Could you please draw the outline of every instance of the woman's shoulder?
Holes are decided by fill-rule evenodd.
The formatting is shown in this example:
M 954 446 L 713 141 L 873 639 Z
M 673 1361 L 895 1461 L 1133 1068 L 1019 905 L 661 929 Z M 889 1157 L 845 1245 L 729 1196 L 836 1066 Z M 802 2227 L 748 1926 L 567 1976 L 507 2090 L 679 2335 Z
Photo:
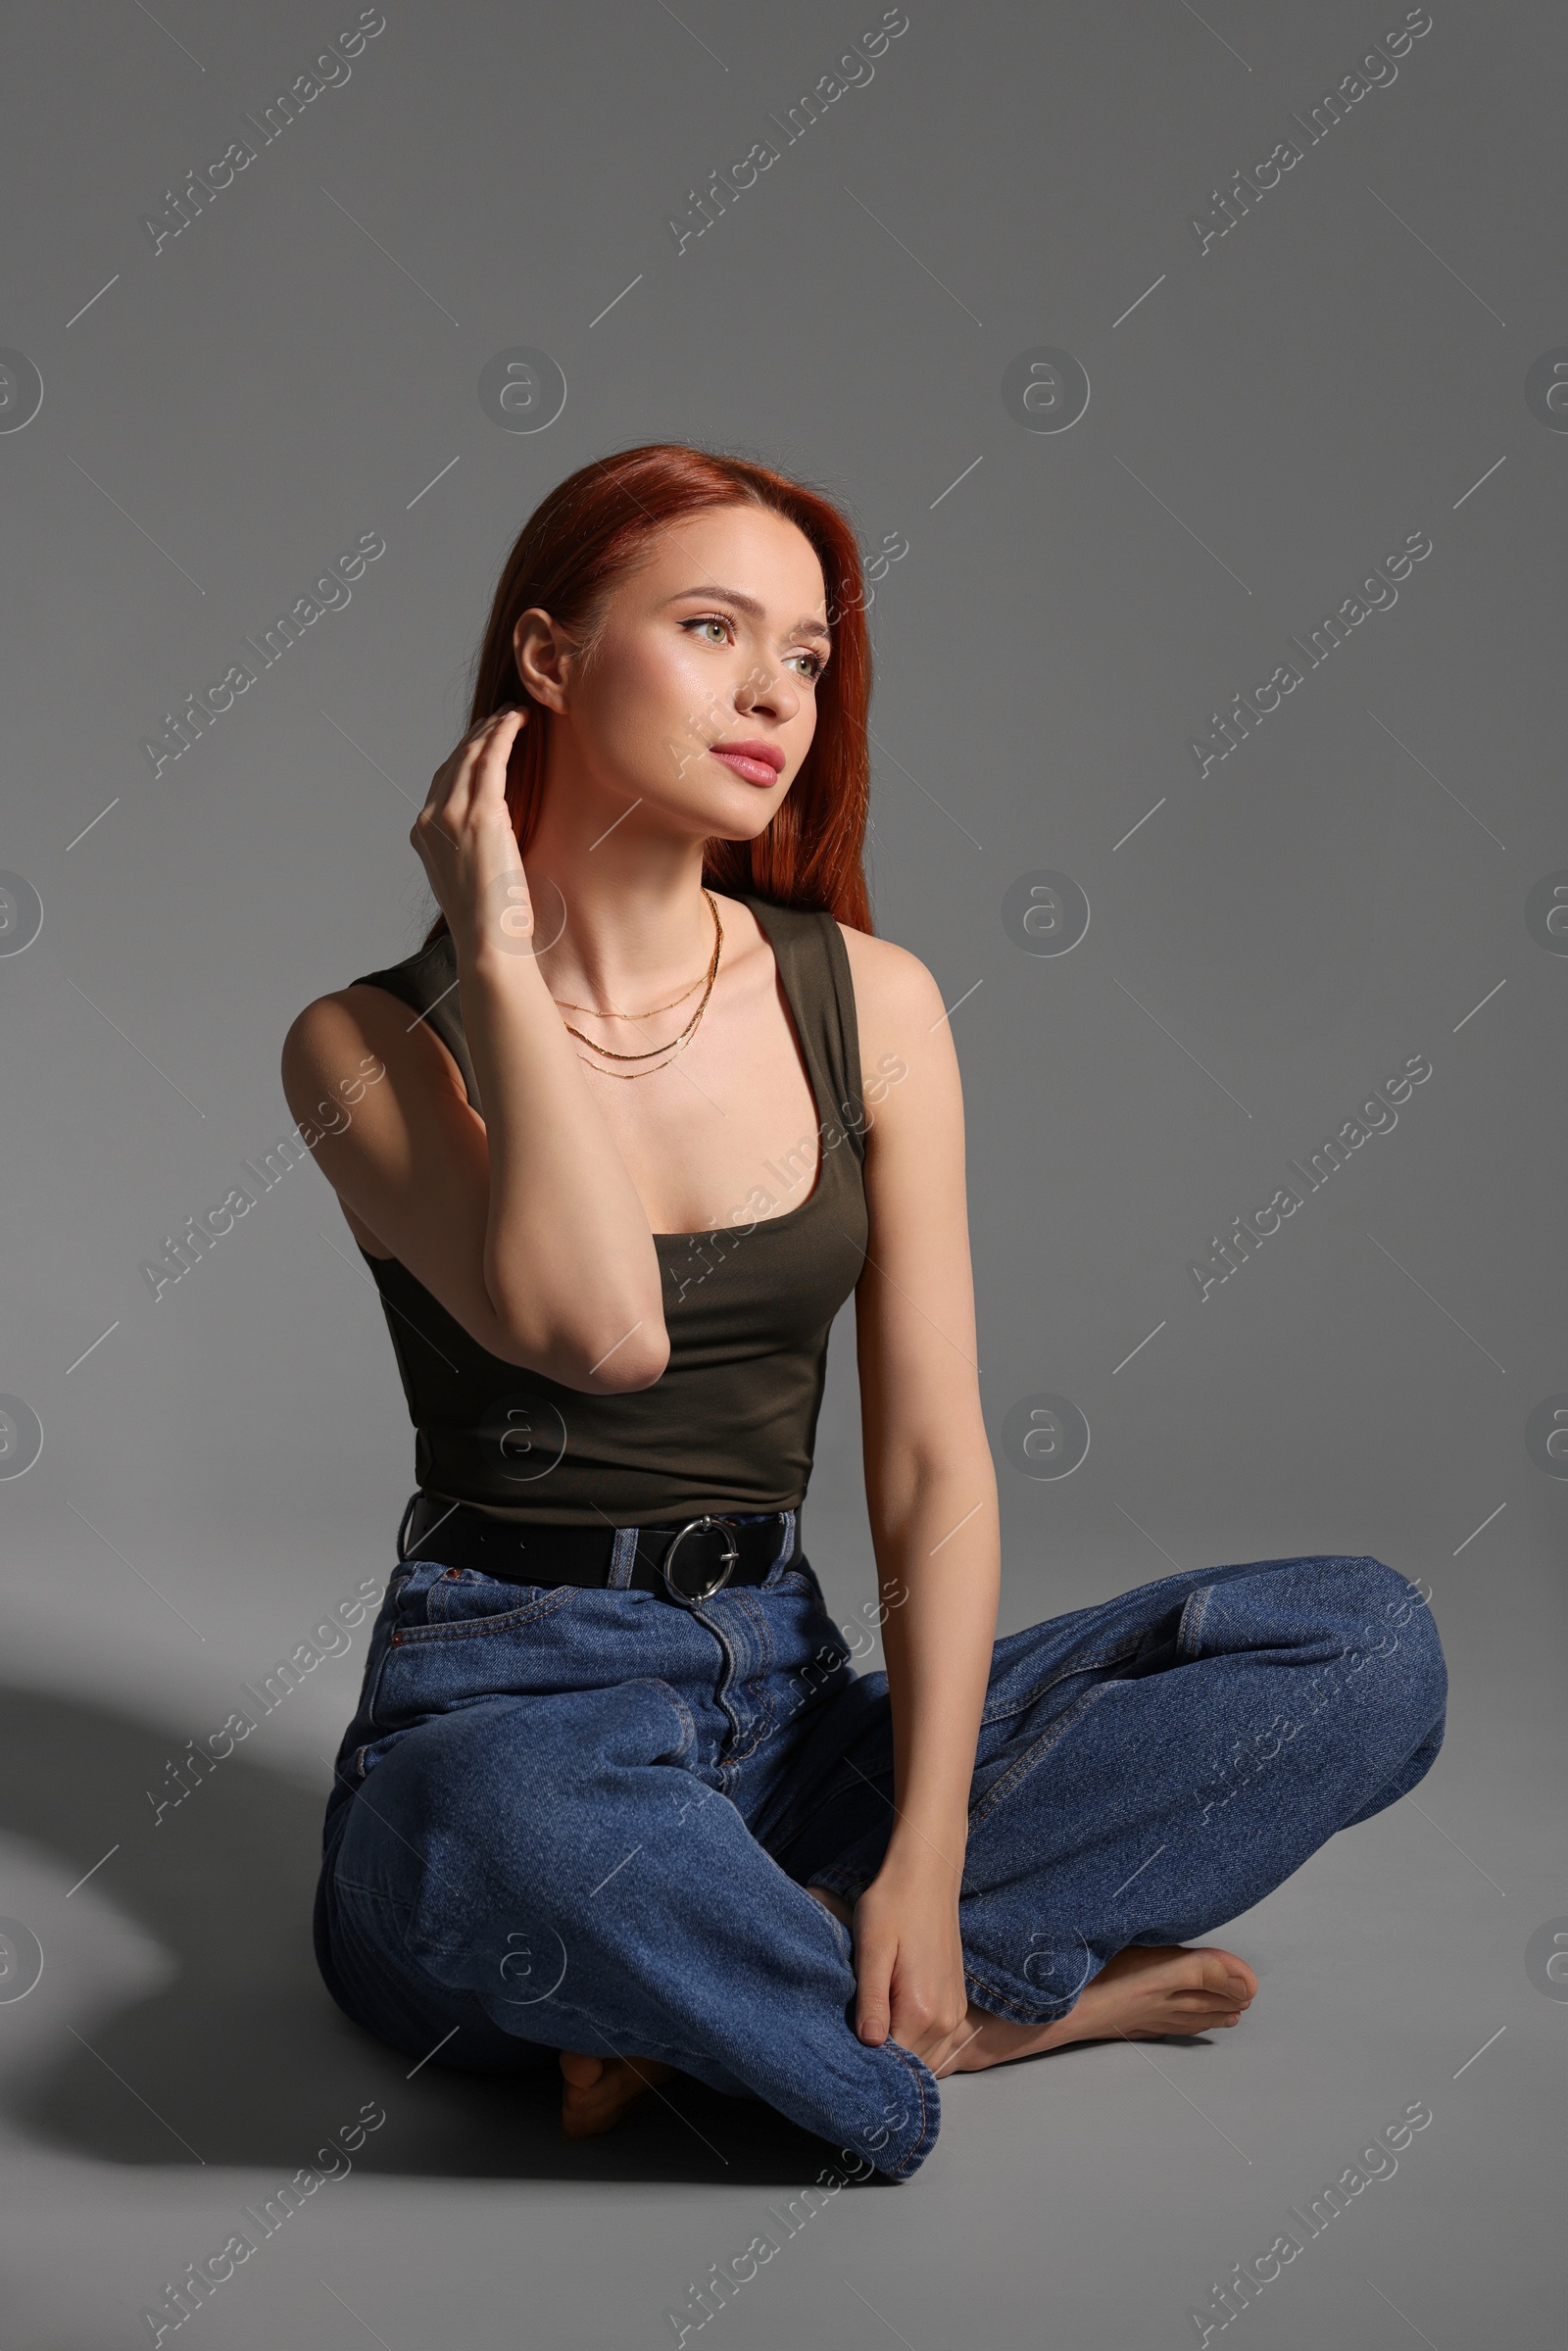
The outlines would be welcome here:
M 944 1008 L 938 984 L 927 966 L 911 952 L 894 942 L 838 921 L 854 983 L 858 1015 L 864 1040 L 868 1026 L 904 1026 L 922 1017 L 928 1022 L 939 1016 Z
M 368 1021 L 379 1023 L 402 1003 L 422 1011 L 444 982 L 440 974 L 439 948 L 451 946 L 445 938 L 428 943 L 399 962 L 365 973 L 312 1000 L 295 1018 L 288 1035 L 291 1039 L 337 1031 Z
M 941 992 L 935 977 L 917 955 L 895 942 L 838 923 L 854 987 L 862 1087 L 867 1102 L 882 1103 L 890 1082 L 896 1084 L 917 1066 L 928 1073 L 921 1088 L 901 1089 L 914 1115 L 916 1095 L 924 1107 L 945 1105 L 948 1091 L 956 1081 L 956 1059 Z M 928 1096 L 927 1089 L 934 1078 L 938 1091 Z
M 339 993 L 348 993 L 349 989 L 376 988 L 423 1011 L 436 997 L 447 990 L 456 974 L 455 949 L 450 933 L 444 928 L 412 953 L 396 962 L 360 975 Z
M 422 1016 L 451 989 L 451 940 L 444 934 L 397 963 L 368 972 L 313 1000 L 296 1015 L 283 1041 L 282 1063 L 286 1093 L 315 1088 L 326 1073 L 374 1059 L 401 1072 L 427 1074 L 443 1068 L 450 1055 L 432 1052 L 430 1033 L 422 1017 L 410 1021 L 410 1011 Z

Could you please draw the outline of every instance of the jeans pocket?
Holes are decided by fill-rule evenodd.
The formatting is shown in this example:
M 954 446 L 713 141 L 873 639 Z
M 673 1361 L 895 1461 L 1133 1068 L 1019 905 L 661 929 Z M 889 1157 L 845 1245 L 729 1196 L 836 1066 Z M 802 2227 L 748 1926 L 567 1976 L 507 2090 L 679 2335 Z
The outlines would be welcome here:
M 571 1585 L 541 1586 L 516 1584 L 466 1568 L 431 1568 L 426 1573 L 417 1568 L 399 1593 L 397 1621 L 389 1639 L 393 1647 L 404 1648 L 514 1631 L 555 1612 L 579 1596 L 581 1588 Z

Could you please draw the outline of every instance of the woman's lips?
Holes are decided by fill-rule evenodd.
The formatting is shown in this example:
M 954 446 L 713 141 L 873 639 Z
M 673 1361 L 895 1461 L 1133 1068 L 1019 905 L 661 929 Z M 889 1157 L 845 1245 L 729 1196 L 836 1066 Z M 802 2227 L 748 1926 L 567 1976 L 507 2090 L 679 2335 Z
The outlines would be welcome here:
M 750 783 L 765 788 L 774 785 L 778 780 L 779 770 L 769 761 L 754 758 L 736 751 L 715 749 L 710 753 Z

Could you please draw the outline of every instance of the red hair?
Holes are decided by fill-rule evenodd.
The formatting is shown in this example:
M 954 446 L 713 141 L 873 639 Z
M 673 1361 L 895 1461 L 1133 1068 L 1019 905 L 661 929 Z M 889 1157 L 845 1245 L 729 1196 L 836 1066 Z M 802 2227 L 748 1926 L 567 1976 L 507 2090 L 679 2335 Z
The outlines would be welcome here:
M 764 833 L 749 843 L 710 837 L 704 845 L 703 879 L 717 889 L 830 912 L 845 925 L 870 933 L 872 921 L 862 861 L 869 794 L 867 732 L 870 662 L 858 547 L 850 523 L 826 498 L 777 471 L 747 460 L 665 443 L 634 447 L 592 462 L 563 481 L 535 510 L 513 546 L 497 587 L 475 667 L 469 726 L 520 699 L 531 713 L 512 752 L 507 793 L 522 853 L 526 856 L 542 803 L 551 712 L 533 701 L 519 677 L 513 647 L 515 624 L 524 611 L 539 606 L 591 655 L 614 589 L 639 562 L 651 537 L 684 517 L 719 506 L 749 504 L 768 509 L 797 525 L 818 556 L 825 583 L 834 653 L 816 690 L 817 724 L 811 747 L 788 794 Z M 446 930 L 442 917 L 428 939 Z

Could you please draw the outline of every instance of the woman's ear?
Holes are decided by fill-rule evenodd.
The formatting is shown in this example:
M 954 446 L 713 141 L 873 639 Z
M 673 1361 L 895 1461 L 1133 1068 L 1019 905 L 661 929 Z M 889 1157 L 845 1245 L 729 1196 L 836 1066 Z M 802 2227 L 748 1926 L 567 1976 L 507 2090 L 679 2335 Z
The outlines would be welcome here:
M 543 609 L 531 607 L 520 615 L 514 630 L 514 652 L 518 677 L 529 696 L 546 709 L 557 711 L 564 710 L 569 668 L 575 649 Z

